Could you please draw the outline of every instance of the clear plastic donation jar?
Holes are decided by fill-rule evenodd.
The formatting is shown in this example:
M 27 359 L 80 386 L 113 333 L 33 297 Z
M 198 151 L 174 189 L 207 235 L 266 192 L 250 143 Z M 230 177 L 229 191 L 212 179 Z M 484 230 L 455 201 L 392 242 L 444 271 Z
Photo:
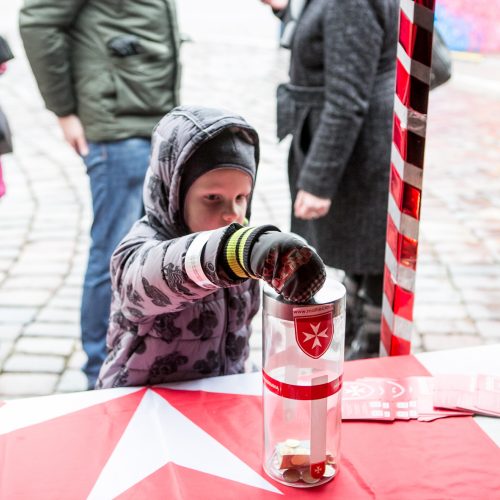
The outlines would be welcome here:
M 304 304 L 289 303 L 266 285 L 263 294 L 263 407 L 264 447 L 263 466 L 266 473 L 272 478 L 283 484 L 301 488 L 307 488 L 323 484 L 334 478 L 338 471 L 340 455 L 341 399 L 344 352 L 345 318 L 345 287 L 337 281 L 328 280 L 323 287 L 311 300 Z

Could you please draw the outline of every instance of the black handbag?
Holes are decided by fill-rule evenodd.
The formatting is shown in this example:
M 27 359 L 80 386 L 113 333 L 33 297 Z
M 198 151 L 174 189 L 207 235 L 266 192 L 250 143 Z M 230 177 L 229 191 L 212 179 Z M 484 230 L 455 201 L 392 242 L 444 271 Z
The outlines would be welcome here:
M 431 76 L 430 81 L 430 88 L 431 90 L 443 84 L 451 78 L 452 65 L 451 52 L 447 46 L 442 36 L 436 28 L 434 30 L 432 48 Z
M 0 106 L 0 155 L 11 153 L 13 152 L 12 136 L 8 121 L 6 116 Z
M 7 41 L 0 34 L 0 64 L 2 64 L 14 58 L 14 56 Z

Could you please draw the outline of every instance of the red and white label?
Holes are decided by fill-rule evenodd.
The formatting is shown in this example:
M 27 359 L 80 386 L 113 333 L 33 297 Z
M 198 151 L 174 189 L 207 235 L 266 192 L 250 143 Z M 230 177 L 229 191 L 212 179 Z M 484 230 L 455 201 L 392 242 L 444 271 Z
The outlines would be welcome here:
M 314 463 L 310 464 L 310 474 L 313 478 L 317 479 L 321 479 L 325 473 L 326 465 L 325 461 L 320 461 L 322 462 Z
M 263 380 L 264 386 L 273 393 L 284 398 L 300 400 L 314 400 L 327 398 L 336 393 L 342 388 L 342 375 L 329 382 L 327 382 L 317 385 L 295 385 L 282 382 L 272 377 L 262 369 Z
M 332 343 L 334 333 L 333 316 L 333 304 L 319 305 L 315 307 L 298 307 L 293 309 L 296 342 L 302 351 L 311 358 L 317 359 L 324 355 Z

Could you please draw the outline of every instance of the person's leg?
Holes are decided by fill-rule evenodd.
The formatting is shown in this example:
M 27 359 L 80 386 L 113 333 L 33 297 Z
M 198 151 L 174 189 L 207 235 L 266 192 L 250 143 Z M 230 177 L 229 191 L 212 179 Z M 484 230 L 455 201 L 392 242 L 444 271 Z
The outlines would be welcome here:
M 354 338 L 358 323 L 358 319 L 360 312 L 360 301 L 358 295 L 362 280 L 362 275 L 356 274 L 350 274 L 346 273 L 342 281 L 342 282 L 346 289 L 346 316 L 345 339 L 346 353 L 348 351 Z
M 347 352 L 346 359 L 350 360 L 373 357 L 377 357 L 379 353 L 381 318 L 381 311 L 383 292 L 383 274 L 375 275 L 364 275 L 358 293 L 358 311 L 357 322 L 354 337 Z
M 87 376 L 89 389 L 93 387 L 106 353 L 106 335 L 110 311 L 111 289 L 109 268 L 111 255 L 119 242 L 126 234 L 134 222 L 140 218 L 143 212 L 142 189 L 146 170 L 149 162 L 150 142 L 145 139 L 136 138 L 126 140 L 89 144 L 90 152 L 84 159 L 90 181 L 94 217 L 91 229 L 91 243 L 87 269 L 84 281 L 81 312 L 81 331 L 83 348 L 88 358 L 83 370 Z
M 366 275 L 363 277 L 362 288 L 362 294 L 367 302 L 371 304 L 376 306 L 381 307 L 382 303 L 383 293 L 383 274 L 375 274 L 371 275 Z

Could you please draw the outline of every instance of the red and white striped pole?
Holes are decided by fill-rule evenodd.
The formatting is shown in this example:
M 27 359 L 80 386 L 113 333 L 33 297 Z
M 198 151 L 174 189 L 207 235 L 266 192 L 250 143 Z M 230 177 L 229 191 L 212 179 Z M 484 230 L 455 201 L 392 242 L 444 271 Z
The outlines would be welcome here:
M 400 0 L 400 12 L 393 131 L 385 261 L 380 351 L 381 355 L 401 355 L 410 353 L 413 323 L 414 290 L 415 284 L 424 156 L 428 100 L 429 92 L 435 0 Z

